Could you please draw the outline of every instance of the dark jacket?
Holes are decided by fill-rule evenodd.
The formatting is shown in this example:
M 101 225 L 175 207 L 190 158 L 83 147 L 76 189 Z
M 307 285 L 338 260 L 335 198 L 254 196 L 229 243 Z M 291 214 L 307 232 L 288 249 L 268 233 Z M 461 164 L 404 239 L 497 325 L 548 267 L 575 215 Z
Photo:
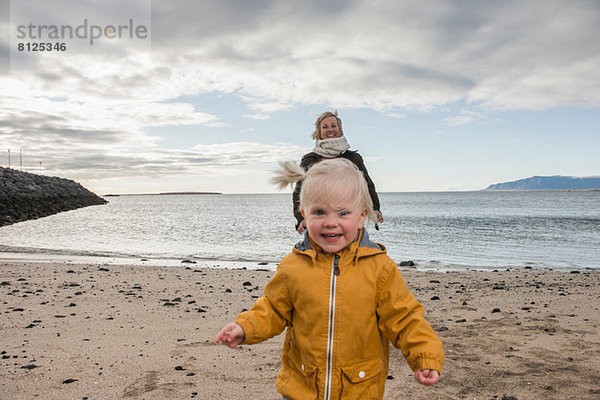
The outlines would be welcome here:
M 375 211 L 380 211 L 380 202 L 373 182 L 370 178 L 361 156 L 355 151 L 347 150 L 339 156 L 347 159 L 356 165 L 360 171 L 362 171 L 367 183 L 370 196 L 373 203 L 373 207 Z M 301 185 L 301 181 L 297 181 L 293 194 L 293 207 L 294 215 L 297 221 L 296 230 L 300 224 L 304 219 L 299 209 Z M 323 160 L 323 157 L 313 152 L 311 152 L 304 155 L 299 165 L 306 171 L 313 165 Z

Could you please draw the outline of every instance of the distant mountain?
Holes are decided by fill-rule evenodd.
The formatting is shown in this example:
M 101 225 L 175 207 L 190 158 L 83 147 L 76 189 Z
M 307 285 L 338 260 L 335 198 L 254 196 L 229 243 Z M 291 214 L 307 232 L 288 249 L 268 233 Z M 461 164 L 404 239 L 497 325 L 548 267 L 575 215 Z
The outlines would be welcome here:
M 595 189 L 600 190 L 600 177 L 580 177 L 560 176 L 534 176 L 529 178 L 508 182 L 493 184 L 486 188 L 485 190 L 568 190 L 590 190 Z

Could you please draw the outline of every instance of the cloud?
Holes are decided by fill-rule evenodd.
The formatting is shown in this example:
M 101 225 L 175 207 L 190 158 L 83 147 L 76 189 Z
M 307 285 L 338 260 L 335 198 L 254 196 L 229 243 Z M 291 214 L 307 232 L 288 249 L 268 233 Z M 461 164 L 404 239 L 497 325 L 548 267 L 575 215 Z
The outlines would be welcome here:
M 270 119 L 270 115 L 266 114 L 245 114 L 241 116 L 248 119 L 261 120 L 266 120 Z
M 460 116 L 449 117 L 444 120 L 447 126 L 458 126 L 467 124 L 472 122 L 473 121 L 473 117 L 469 115 L 458 115 Z
M 261 110 L 261 104 L 279 104 L 281 108 L 296 104 L 335 104 L 341 107 L 367 107 L 381 110 L 398 109 L 425 109 L 464 99 L 495 109 L 546 108 L 564 105 L 600 105 L 600 95 L 589 86 L 589 80 L 599 81 L 600 73 L 596 68 L 600 46 L 595 39 L 600 33 L 597 21 L 600 6 L 588 1 L 485 2 L 474 4 L 436 1 L 427 4 L 354 1 L 338 3 L 334 13 L 316 9 L 313 4 L 263 2 L 242 21 L 235 2 L 224 2 L 216 10 L 188 4 L 189 8 L 167 7 L 169 12 L 163 13 L 161 4 L 154 8 L 153 44 L 164 49 L 175 69 L 183 62 L 194 64 L 197 80 L 191 84 L 199 90 L 211 90 L 213 81 L 219 81 L 223 90 L 242 94 L 247 102 Z M 163 30 L 163 25 L 176 15 L 181 29 Z M 185 54 L 165 48 L 175 41 L 186 47 Z
M 401 119 L 408 111 L 444 108 L 455 102 L 466 102 L 470 110 L 444 120 L 451 127 L 484 120 L 486 110 L 543 109 L 562 106 L 600 107 L 600 60 L 600 3 L 582 0 L 565 1 L 446 2 L 337 1 L 333 2 L 256 0 L 192 1 L 152 1 L 151 46 L 136 46 L 126 41 L 101 42 L 84 51 L 77 47 L 66 53 L 11 54 L 14 65 L 10 72 L 0 71 L 0 139 L 6 147 L 21 148 L 56 171 L 75 171 L 106 176 L 149 173 L 163 175 L 196 169 L 217 170 L 273 162 L 275 153 L 278 159 L 301 155 L 303 148 L 280 144 L 262 145 L 255 143 L 203 144 L 189 149 L 160 149 L 161 139 L 148 133 L 148 128 L 169 126 L 230 127 L 233 115 L 204 112 L 183 98 L 211 93 L 236 95 L 251 112 L 240 112 L 245 119 L 266 120 L 272 114 L 304 105 L 329 105 L 339 108 L 369 108 Z M 63 4 L 51 13 L 38 12 L 38 17 L 48 16 L 48 23 L 61 18 L 80 19 L 92 2 L 81 1 L 74 10 Z M 107 22 L 124 16 L 123 10 L 108 7 L 97 19 Z M 0 56 L 6 55 L 9 44 L 5 37 L 0 38 Z M 6 21 L 0 21 L 0 31 L 6 31 Z
M 67 141 L 57 142 L 52 139 L 41 143 L 37 143 L 35 154 L 31 155 L 28 144 L 23 148 L 25 170 L 37 171 L 40 161 L 45 171 L 58 175 L 69 176 L 75 175 L 85 179 L 103 179 L 117 177 L 129 177 L 142 176 L 165 177 L 184 174 L 223 176 L 248 167 L 271 164 L 282 159 L 299 159 L 309 148 L 283 143 L 268 145 L 250 142 L 234 142 L 222 144 L 198 145 L 188 149 L 161 149 L 156 146 L 139 144 L 135 147 L 92 145 L 81 146 Z
M 445 124 L 453 127 L 472 123 L 477 122 L 488 122 L 492 120 L 485 114 L 478 112 L 467 110 L 461 110 L 460 114 L 452 117 L 448 117 L 444 119 Z
M 56 91 L 80 98 L 137 98 L 159 101 L 185 95 L 216 91 L 237 94 L 253 109 L 265 113 L 288 109 L 296 104 L 332 104 L 346 108 L 366 107 L 388 112 L 400 112 L 404 109 L 426 109 L 464 100 L 495 109 L 547 108 L 565 105 L 600 106 L 600 95 L 589 82 L 600 82 L 599 60 L 600 7 L 597 3 L 581 0 L 572 1 L 484 2 L 473 4 L 458 2 L 433 1 L 428 4 L 350 1 L 339 1 L 327 8 L 316 2 L 292 2 L 259 1 L 249 4 L 232 0 L 219 2 L 190 1 L 152 2 L 152 46 L 150 55 L 131 52 L 117 62 L 110 54 L 122 55 L 123 46 L 104 47 L 99 55 L 38 58 L 33 79 L 47 91 Z

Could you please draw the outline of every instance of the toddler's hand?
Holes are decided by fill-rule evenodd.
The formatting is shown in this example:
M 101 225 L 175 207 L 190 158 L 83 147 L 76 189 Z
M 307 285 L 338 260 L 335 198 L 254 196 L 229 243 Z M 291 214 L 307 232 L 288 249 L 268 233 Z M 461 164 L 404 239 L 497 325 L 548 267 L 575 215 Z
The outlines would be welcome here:
M 220 343 L 234 349 L 238 345 L 244 341 L 245 335 L 243 330 L 241 326 L 236 323 L 232 322 L 221 329 L 216 338 L 214 343 Z
M 434 370 L 427 369 L 423 370 L 419 369 L 414 373 L 415 380 L 421 384 L 427 386 L 431 386 L 439 381 L 439 375 L 438 371 Z

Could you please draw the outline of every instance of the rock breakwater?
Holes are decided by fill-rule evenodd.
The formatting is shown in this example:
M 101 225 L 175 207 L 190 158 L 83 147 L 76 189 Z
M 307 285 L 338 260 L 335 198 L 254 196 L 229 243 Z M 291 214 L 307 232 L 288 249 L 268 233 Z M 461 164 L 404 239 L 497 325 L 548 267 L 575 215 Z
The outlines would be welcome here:
M 0 167 L 0 227 L 31 219 L 35 219 L 55 214 L 60 212 L 72 210 L 93 205 L 107 204 L 107 201 L 86 189 L 77 182 L 63 178 L 38 175 L 7 168 Z

